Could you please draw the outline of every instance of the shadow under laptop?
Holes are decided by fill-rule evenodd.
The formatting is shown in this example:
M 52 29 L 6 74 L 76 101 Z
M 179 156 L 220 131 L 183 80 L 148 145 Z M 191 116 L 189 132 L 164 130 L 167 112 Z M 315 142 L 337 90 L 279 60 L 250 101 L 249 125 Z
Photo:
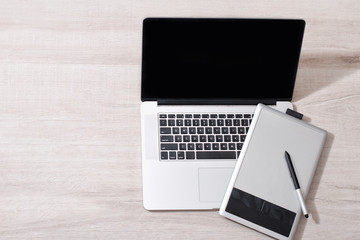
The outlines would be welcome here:
M 295 85 L 293 102 L 296 102 L 322 89 L 327 87 L 356 71 L 360 68 L 360 52 L 355 52 L 343 51 L 339 50 L 339 53 L 307 53 L 305 49 L 302 54 L 300 61 Z
M 309 213 L 309 219 L 303 218 L 300 219 L 296 233 L 294 239 L 303 239 L 303 234 L 305 230 L 306 223 L 311 219 L 317 224 L 320 224 L 321 220 L 319 215 L 317 209 L 315 202 L 316 194 L 321 181 L 322 176 L 333 144 L 335 136 L 332 133 L 328 132 L 324 148 L 320 158 L 318 164 L 309 192 L 306 199 L 307 206 Z

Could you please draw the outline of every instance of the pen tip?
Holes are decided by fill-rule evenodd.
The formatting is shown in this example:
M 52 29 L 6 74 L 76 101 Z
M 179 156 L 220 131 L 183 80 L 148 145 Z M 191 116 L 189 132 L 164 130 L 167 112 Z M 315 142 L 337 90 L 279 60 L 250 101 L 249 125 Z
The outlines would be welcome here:
M 307 214 L 305 214 L 305 217 L 308 218 L 310 216 Z

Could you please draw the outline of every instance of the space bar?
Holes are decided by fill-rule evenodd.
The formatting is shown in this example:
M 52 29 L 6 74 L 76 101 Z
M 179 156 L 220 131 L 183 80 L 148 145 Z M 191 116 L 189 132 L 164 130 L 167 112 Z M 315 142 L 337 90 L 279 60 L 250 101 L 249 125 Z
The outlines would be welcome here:
M 224 152 L 218 151 L 200 151 L 202 152 L 197 152 L 196 155 L 197 159 L 236 159 L 236 152 L 234 151 L 228 151 Z

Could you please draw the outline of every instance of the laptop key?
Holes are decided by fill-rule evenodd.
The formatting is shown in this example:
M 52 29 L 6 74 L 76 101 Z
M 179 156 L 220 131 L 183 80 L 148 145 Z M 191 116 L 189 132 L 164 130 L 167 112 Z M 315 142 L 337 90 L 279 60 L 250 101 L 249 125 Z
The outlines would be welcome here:
M 180 160 L 183 160 L 185 157 L 185 155 L 183 151 L 179 151 L 178 154 L 177 158 Z
M 168 158 L 168 152 L 161 152 L 161 159 L 163 160 L 167 160 Z
M 187 146 L 188 146 L 188 150 L 194 150 L 194 144 L 192 143 L 188 143 Z
M 178 119 L 177 121 L 176 119 L 176 125 L 179 126 L 183 126 L 183 120 L 182 119 Z
M 202 127 L 198 127 L 197 130 L 197 134 L 204 134 L 204 128 Z
M 196 155 L 197 159 L 236 159 L 236 151 L 200 151 L 202 152 L 197 152 Z
M 191 151 L 190 152 L 186 152 L 186 159 L 195 159 L 195 152 Z
M 167 126 L 167 120 L 160 120 L 160 126 Z
M 175 120 L 168 120 L 168 126 L 175 126 Z
M 209 143 L 205 143 L 204 145 L 204 149 L 207 150 L 211 150 L 211 144 Z
M 228 134 L 229 133 L 228 128 L 229 127 L 222 127 L 221 130 L 222 134 Z
M 182 127 L 181 130 L 181 134 L 187 134 L 188 133 L 188 129 L 186 127 Z
M 173 130 L 173 134 L 179 134 L 179 128 L 178 127 L 174 127 Z
M 178 144 L 176 143 L 171 143 L 165 144 L 166 143 L 160 145 L 162 151 L 163 150 L 178 150 Z
M 212 149 L 215 150 L 219 150 L 219 143 L 213 143 L 212 145 Z
M 185 143 L 181 143 L 179 144 L 180 150 L 186 150 L 186 144 Z
M 171 134 L 171 128 L 160 128 L 160 133 L 163 134 Z
M 169 136 L 165 135 L 164 136 L 160 136 L 160 141 L 163 142 L 173 142 L 174 141 L 173 136 Z
M 246 119 L 242 119 L 241 121 L 241 125 L 244 126 L 248 126 L 249 124 L 248 125 L 248 120 Z
M 238 127 L 238 133 L 240 134 L 244 134 L 245 132 L 245 131 L 244 127 Z
M 212 128 L 210 127 L 206 127 L 205 130 L 206 134 L 212 134 Z
M 239 142 L 239 135 L 232 135 L 232 141 L 235 142 Z
M 176 160 L 176 152 L 172 151 L 170 152 L 169 153 L 169 159 L 172 160 Z
M 198 142 L 199 140 L 198 135 L 192 135 L 191 137 L 191 141 L 194 142 Z

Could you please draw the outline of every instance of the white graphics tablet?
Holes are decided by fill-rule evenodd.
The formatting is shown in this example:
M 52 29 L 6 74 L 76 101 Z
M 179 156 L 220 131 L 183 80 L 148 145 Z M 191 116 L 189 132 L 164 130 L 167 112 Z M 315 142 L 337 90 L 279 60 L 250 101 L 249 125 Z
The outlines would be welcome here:
M 230 219 L 271 236 L 280 239 L 292 239 L 300 217 L 303 217 L 297 196 L 284 155 L 285 151 L 289 153 L 293 162 L 296 174 L 304 196 L 308 193 L 326 137 L 326 131 L 305 122 L 292 116 L 283 113 L 261 104 L 259 104 L 256 110 L 252 124 L 232 176 L 220 209 L 220 214 Z

